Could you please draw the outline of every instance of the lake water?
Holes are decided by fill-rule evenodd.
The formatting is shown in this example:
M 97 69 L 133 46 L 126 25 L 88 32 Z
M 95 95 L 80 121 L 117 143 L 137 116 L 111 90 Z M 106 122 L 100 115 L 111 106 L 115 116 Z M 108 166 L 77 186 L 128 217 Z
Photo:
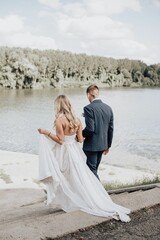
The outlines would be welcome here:
M 119 166 L 124 166 L 130 168 L 142 169 L 147 171 L 158 172 L 160 171 L 160 94 L 160 88 L 150 88 L 132 89 L 126 88 L 118 89 L 101 89 L 101 99 L 112 107 L 114 113 L 115 123 L 115 127 L 113 144 L 109 154 L 102 159 L 108 164 Z M 53 105 L 55 97 L 59 94 L 66 94 L 71 101 L 76 114 L 81 120 L 84 126 L 84 120 L 82 116 L 84 106 L 89 103 L 85 93 L 85 89 L 81 88 L 82 89 L 64 89 L 59 90 L 55 89 L 31 90 L 0 90 L 0 149 L 4 150 L 38 154 L 38 149 L 39 135 L 36 128 L 43 127 L 52 130 L 53 120 L 54 116 L 53 111 Z

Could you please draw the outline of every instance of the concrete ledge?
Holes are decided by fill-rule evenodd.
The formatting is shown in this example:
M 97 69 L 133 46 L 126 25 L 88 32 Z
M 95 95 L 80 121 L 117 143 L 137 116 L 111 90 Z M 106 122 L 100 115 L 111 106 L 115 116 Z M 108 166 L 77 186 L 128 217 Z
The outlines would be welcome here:
M 110 194 L 117 194 L 127 192 L 131 193 L 132 192 L 142 190 L 144 191 L 155 188 L 155 187 L 159 187 L 160 189 L 160 183 L 156 183 L 152 184 L 149 184 L 136 186 L 124 188 L 112 190 L 106 191 Z
M 13 189 L 12 189 L 5 192 L 5 195 L 1 189 L 0 194 L 4 198 L 0 197 L 0 205 L 3 211 L 0 217 L 0 239 L 5 240 L 32 240 L 36 240 L 45 239 L 45 237 L 55 238 L 55 237 L 64 235 L 71 232 L 74 232 L 80 229 L 88 227 L 110 220 L 105 218 L 93 216 L 80 211 L 69 213 L 65 213 L 56 209 L 52 209 L 45 206 L 43 202 L 45 195 L 43 191 L 36 192 L 36 190 L 30 189 L 14 189 L 14 194 L 12 193 Z M 144 191 L 141 190 L 132 192 L 124 192 L 120 194 L 112 194 L 111 197 L 115 203 L 122 205 L 131 209 L 131 212 L 139 210 L 143 208 L 152 206 L 160 203 L 160 190 L 159 186 L 154 187 L 154 188 Z M 20 197 L 24 199 L 24 204 L 20 201 Z M 5 205 L 5 200 L 12 203 Z M 18 205 L 18 200 L 20 202 Z
M 0 190 L 0 206 L 1 212 L 3 211 L 7 211 L 22 207 L 22 206 L 27 205 L 36 204 L 45 200 L 46 196 L 44 192 L 45 191 L 34 189 L 3 189 L 5 190 Z

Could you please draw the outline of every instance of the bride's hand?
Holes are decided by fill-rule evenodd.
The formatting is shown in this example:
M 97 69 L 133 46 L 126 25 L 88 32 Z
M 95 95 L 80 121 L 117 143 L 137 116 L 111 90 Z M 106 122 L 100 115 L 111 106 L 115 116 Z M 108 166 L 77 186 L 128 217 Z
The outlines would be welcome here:
M 48 135 L 49 131 L 47 129 L 39 128 L 38 130 L 40 134 L 44 134 Z

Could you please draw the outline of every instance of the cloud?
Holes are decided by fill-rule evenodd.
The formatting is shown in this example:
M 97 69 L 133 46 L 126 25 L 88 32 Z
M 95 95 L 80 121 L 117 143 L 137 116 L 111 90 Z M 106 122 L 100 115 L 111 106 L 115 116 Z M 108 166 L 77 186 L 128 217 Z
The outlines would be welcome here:
M 4 18 L 0 18 L 0 34 L 5 33 L 9 33 L 21 31 L 24 27 L 24 26 L 23 22 L 21 18 L 15 15 L 11 15 L 9 16 L 8 16 Z
M 21 17 L 15 15 L 11 15 L 3 18 L 0 18 L 0 46 L 20 47 L 26 47 L 44 49 L 53 49 L 57 48 L 55 43 L 54 39 L 48 37 L 40 36 L 33 34 L 27 30 L 26 31 L 27 28 L 24 23 Z
M 88 16 L 84 16 L 80 18 L 67 15 L 68 14 L 57 13 L 54 20 L 58 29 L 58 35 L 64 40 L 61 44 L 62 48 L 70 51 L 83 52 L 93 55 L 100 55 L 110 57 L 110 56 L 118 58 L 128 57 L 129 58 L 141 58 L 142 55 L 146 54 L 147 50 L 145 44 L 139 42 L 134 39 L 134 35 L 128 25 L 121 22 L 113 20 L 112 18 L 104 15 Z
M 111 0 L 113 1 L 107 0 L 86 0 L 74 1 L 62 2 L 62 0 L 38 0 L 39 2 L 40 3 L 48 7 L 58 11 L 58 10 L 62 12 L 62 13 L 66 13 L 72 16 L 77 14 L 77 16 L 84 13 L 88 16 L 93 15 L 106 15 L 108 16 L 114 14 L 121 13 L 127 9 L 129 9 L 135 11 L 140 11 L 141 7 L 140 2 L 139 0 L 129 0 L 131 1 L 125 0 L 121 1 L 117 0 Z
M 146 47 L 143 43 L 139 43 L 135 38 L 130 26 L 127 24 L 120 21 L 114 20 L 114 15 L 119 14 L 127 10 L 135 11 L 137 12 L 141 10 L 140 0 L 125 0 L 121 1 L 117 0 L 96 0 L 66 1 L 62 4 L 62 0 L 51 1 L 53 0 L 37 0 L 42 4 L 49 8 L 44 10 L 46 11 L 40 13 L 39 16 L 51 16 L 51 12 L 50 9 L 52 9 L 52 19 L 55 32 L 59 41 L 59 49 L 63 49 L 71 51 L 82 52 L 98 55 L 118 57 L 124 57 L 132 58 L 136 56 L 140 56 L 146 52 Z
M 141 59 L 142 57 L 147 55 L 147 50 L 146 46 L 133 40 L 127 39 L 122 39 L 118 41 L 114 40 L 101 40 L 99 39 L 98 41 L 94 41 L 94 40 L 87 42 L 88 41 L 81 42 L 81 48 L 84 49 L 85 52 L 90 55 L 97 55 L 109 57 L 118 58 L 122 58 Z
M 104 39 L 102 40 L 116 39 L 120 39 L 125 37 L 132 36 L 132 33 L 127 26 L 120 22 L 116 21 L 114 21 L 110 18 L 102 15 L 103 16 L 98 16 L 92 17 L 94 16 L 88 17 L 86 16 L 82 18 L 72 18 L 65 15 L 61 15 L 59 19 L 57 20 L 57 24 L 59 28 L 60 33 L 64 35 L 73 36 L 74 38 L 78 38 L 84 41 L 86 38 L 87 42 L 89 40 Z
M 16 15 L 10 15 L 0 19 L 0 45 L 11 46 L 27 47 L 43 49 L 60 49 L 80 53 L 84 52 L 93 55 L 99 55 L 111 57 L 122 58 L 154 59 L 158 58 L 159 45 L 154 56 L 151 51 L 151 44 L 147 46 L 145 38 L 143 42 L 138 41 L 138 34 L 137 36 L 133 33 L 131 22 L 122 21 L 120 17 L 127 12 L 141 12 L 141 0 L 125 0 L 121 1 L 117 0 L 69 0 L 37 0 L 41 5 L 41 9 L 37 14 L 39 22 L 35 21 L 37 25 L 29 26 L 25 23 L 26 19 Z M 159 4 L 160 0 L 150 0 L 155 4 Z
M 23 33 L 18 33 L 13 35 L 9 37 L 7 37 L 8 43 L 11 46 L 24 47 L 37 48 L 42 50 L 45 49 L 55 49 L 56 47 L 55 41 L 53 39 L 42 36 L 37 36 L 33 35 L 29 32 L 25 32 Z
M 39 11 L 38 13 L 38 17 L 52 17 L 54 15 L 50 12 L 45 10 L 46 11 L 42 10 L 44 11 Z
M 122 13 L 124 11 L 128 9 L 130 9 L 134 11 L 140 11 L 141 8 L 139 0 L 129 0 L 131 1 L 125 0 L 121 1 L 117 0 L 111 0 L 113 1 L 107 0 L 85 0 L 84 3 L 89 13 L 93 15 L 105 15 L 110 16 L 114 14 Z
M 154 2 L 153 3 L 156 7 L 160 7 L 160 0 L 150 0 Z
M 45 5 L 54 9 L 58 9 L 62 7 L 62 3 L 58 0 L 38 0 L 39 2 L 40 3 Z

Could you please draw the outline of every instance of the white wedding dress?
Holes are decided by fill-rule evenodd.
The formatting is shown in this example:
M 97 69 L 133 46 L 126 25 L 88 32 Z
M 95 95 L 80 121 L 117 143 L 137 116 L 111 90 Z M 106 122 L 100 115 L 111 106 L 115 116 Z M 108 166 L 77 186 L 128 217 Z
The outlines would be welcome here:
M 118 205 L 113 202 L 101 183 L 95 176 L 91 171 L 86 164 L 86 158 L 81 148 L 81 145 L 75 140 L 75 136 L 65 136 L 64 144 L 60 145 L 56 143 L 41 133 L 40 138 L 39 163 L 39 179 L 45 184 L 47 192 L 47 204 L 53 204 L 57 207 L 67 212 L 78 210 L 91 214 L 104 217 L 109 217 L 126 222 L 131 221 L 128 215 L 130 212 L 130 210 L 124 207 Z

